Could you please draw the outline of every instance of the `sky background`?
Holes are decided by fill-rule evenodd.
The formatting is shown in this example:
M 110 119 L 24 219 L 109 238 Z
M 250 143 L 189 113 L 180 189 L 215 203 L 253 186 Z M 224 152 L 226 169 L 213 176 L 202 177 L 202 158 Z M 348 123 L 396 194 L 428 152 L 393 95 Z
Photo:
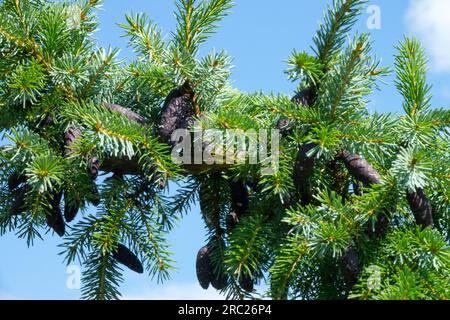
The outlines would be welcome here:
M 296 86 L 288 81 L 284 73 L 285 63 L 292 49 L 309 50 L 314 35 L 328 0 L 311 1 L 307 0 L 234 0 L 236 4 L 231 13 L 222 23 L 218 33 L 203 46 L 205 52 L 213 48 L 226 50 L 234 59 L 234 71 L 232 77 L 235 87 L 248 92 L 257 91 L 292 94 Z M 448 16 L 450 9 L 450 0 L 380 0 L 369 2 L 381 8 L 381 29 L 367 29 L 368 13 L 363 14 L 356 27 L 358 31 L 372 34 L 374 53 L 382 59 L 382 65 L 393 67 L 395 45 L 406 35 L 415 35 L 423 41 L 430 58 L 429 82 L 434 85 L 433 106 L 447 108 L 450 104 L 450 20 Z M 80 291 L 67 288 L 67 269 L 59 255 L 61 239 L 48 235 L 44 241 L 36 241 L 34 247 L 27 248 L 25 241 L 12 234 L 8 234 L 0 239 L 0 299 L 79 299 Z M 222 298 L 212 289 L 203 291 L 197 283 L 195 272 L 195 259 L 198 249 L 204 245 L 205 234 L 198 207 L 194 207 L 191 213 L 186 216 L 169 236 L 179 271 L 172 274 L 172 279 L 159 286 L 147 276 L 125 271 L 123 284 L 120 289 L 125 299 L 211 299 Z M 174 0 L 105 0 L 99 15 L 101 29 L 96 35 L 99 46 L 110 46 L 122 48 L 121 57 L 127 59 L 134 57 L 132 51 L 126 47 L 126 39 L 121 37 L 123 32 L 116 24 L 124 22 L 125 12 L 146 12 L 168 35 L 175 29 L 175 19 L 173 15 Z M 386 84 L 380 84 L 381 92 L 375 92 L 370 98 L 369 109 L 381 112 L 402 112 L 402 99 L 393 86 L 394 76 L 384 78 Z

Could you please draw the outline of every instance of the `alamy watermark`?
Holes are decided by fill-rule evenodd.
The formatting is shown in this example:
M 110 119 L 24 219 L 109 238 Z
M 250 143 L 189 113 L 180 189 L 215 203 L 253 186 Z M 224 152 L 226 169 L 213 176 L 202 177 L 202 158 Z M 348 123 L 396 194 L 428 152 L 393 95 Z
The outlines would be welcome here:
M 278 171 L 279 161 L 279 152 L 280 132 L 276 129 L 267 130 L 263 129 L 259 130 L 250 129 L 245 131 L 234 129 L 221 130 L 217 129 L 199 130 L 190 131 L 185 129 L 178 129 L 173 132 L 172 139 L 174 146 L 172 150 L 172 158 L 175 163 L 187 165 L 241 165 L 245 164 L 254 165 L 261 165 L 261 174 L 269 175 L 274 174 Z
M 380 6 L 376 5 L 370 5 L 369 7 L 368 5 L 366 12 L 369 16 L 366 22 L 367 28 L 370 30 L 381 30 L 382 26 L 382 19 L 381 10 Z
M 367 288 L 371 290 L 379 290 L 381 287 L 381 268 L 375 265 L 370 265 L 366 271 L 370 274 L 367 280 Z
M 76 265 L 69 265 L 66 270 L 66 272 L 68 276 L 66 282 L 66 287 L 70 290 L 80 290 L 81 286 L 81 270 L 80 266 Z

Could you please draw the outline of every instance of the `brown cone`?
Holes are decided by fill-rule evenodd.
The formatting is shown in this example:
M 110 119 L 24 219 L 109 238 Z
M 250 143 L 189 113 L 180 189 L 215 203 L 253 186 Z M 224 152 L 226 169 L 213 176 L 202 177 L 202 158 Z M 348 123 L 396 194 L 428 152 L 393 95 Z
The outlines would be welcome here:
M 46 221 L 48 226 L 54 230 L 60 237 L 64 236 L 65 232 L 65 224 L 61 211 L 60 206 L 60 202 L 62 197 L 62 193 L 60 192 L 54 195 L 53 194 L 53 198 L 50 203 L 51 204 L 51 208 L 49 212 L 47 212 L 46 217 Z
M 11 192 L 22 184 L 26 182 L 26 176 L 22 174 L 18 174 L 17 172 L 13 172 L 8 178 L 8 188 Z
M 309 107 L 313 104 L 315 97 L 315 93 L 313 89 L 304 89 L 297 93 L 291 100 L 293 102 L 303 107 Z M 279 129 L 282 136 L 290 135 L 295 124 L 294 120 L 282 117 L 278 121 L 276 126 L 278 130 Z
M 315 98 L 315 91 L 312 89 L 303 89 L 295 95 L 292 99 L 292 101 L 299 105 L 306 107 L 310 107 L 313 103 Z
M 68 128 L 68 129 L 64 136 L 65 151 L 64 153 L 66 157 L 70 156 L 73 152 L 73 146 L 77 140 L 81 137 L 81 131 L 77 128 L 72 126 Z
M 98 190 L 97 185 L 94 184 L 91 190 L 91 195 L 90 202 L 96 207 L 98 207 L 99 206 L 101 202 L 100 195 Z
M 143 266 L 141 262 L 136 255 L 132 252 L 125 246 L 123 244 L 119 244 L 116 251 L 112 252 L 112 254 L 113 258 L 117 260 L 117 261 L 127 267 L 131 270 L 137 273 L 142 274 L 143 272 Z
M 315 164 L 315 159 L 307 155 L 311 150 L 318 145 L 315 143 L 307 143 L 300 146 L 294 167 L 294 184 L 296 188 L 300 193 L 302 198 L 302 203 L 306 204 L 310 202 L 309 187 L 309 180 L 313 173 L 314 168 Z
M 240 277 L 239 282 L 240 285 L 242 289 L 243 289 L 247 292 L 252 292 L 254 289 L 254 285 L 253 280 L 251 277 L 244 275 Z
M 217 290 L 223 290 L 227 285 L 227 277 L 223 274 L 218 275 L 220 276 L 214 276 L 211 280 L 211 285 Z
M 306 155 L 318 145 L 315 143 L 307 143 L 300 146 L 299 150 L 295 164 L 294 171 L 294 183 L 297 188 L 300 189 L 304 188 L 306 186 L 309 179 L 313 172 L 314 167 L 315 163 L 315 159 Z
M 361 272 L 361 266 L 358 254 L 354 247 L 350 245 L 346 250 L 341 260 L 343 272 L 347 288 L 349 292 L 356 283 L 357 283 L 359 276 Z
M 249 208 L 249 195 L 248 190 L 245 184 L 241 181 L 240 181 L 230 183 L 231 201 L 231 208 L 230 213 L 227 218 L 227 222 L 228 228 L 233 229 L 237 224 L 242 217 L 248 212 Z
M 159 128 L 159 135 L 162 142 L 169 144 L 171 144 L 171 134 L 177 129 L 187 129 L 192 123 L 192 118 L 194 114 L 190 95 L 182 88 L 176 88 L 170 92 L 165 101 L 161 113 Z
M 65 201 L 64 210 L 64 217 L 67 223 L 73 221 L 78 213 L 79 209 L 79 207 L 69 202 L 67 198 L 65 196 L 64 203 Z
M 343 152 L 340 157 L 343 161 L 347 169 L 354 178 L 368 185 L 373 184 L 377 184 L 381 183 L 381 178 L 377 171 L 365 160 L 364 160 L 358 155 L 353 155 L 347 152 Z
M 129 109 L 116 104 L 105 104 L 105 107 L 111 110 L 119 113 L 123 115 L 129 119 L 130 120 L 141 124 L 144 125 L 146 124 L 146 120 L 141 116 L 133 111 Z
M 26 210 L 25 206 L 26 202 L 26 198 L 27 188 L 26 186 L 18 189 L 13 192 L 14 199 L 13 201 L 9 212 L 11 216 L 14 216 L 19 215 L 25 212 Z
M 411 209 L 413 213 L 417 224 L 425 228 L 433 225 L 433 216 L 432 211 L 433 213 L 432 207 L 427 197 L 424 192 L 422 188 L 417 188 L 414 192 L 410 191 L 407 191 L 407 199 Z
M 198 252 L 196 262 L 196 270 L 197 278 L 201 287 L 206 290 L 208 288 L 212 278 L 213 278 L 213 272 L 210 259 L 209 256 L 209 250 L 208 246 L 203 246 Z

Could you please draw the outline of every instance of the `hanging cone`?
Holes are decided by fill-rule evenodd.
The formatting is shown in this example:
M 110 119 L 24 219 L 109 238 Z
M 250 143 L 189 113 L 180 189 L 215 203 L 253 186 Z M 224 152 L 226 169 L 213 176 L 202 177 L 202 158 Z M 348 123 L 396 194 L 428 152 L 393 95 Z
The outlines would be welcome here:
M 301 145 L 295 162 L 294 171 L 294 183 L 298 190 L 301 190 L 306 187 L 309 179 L 312 175 L 315 163 L 315 158 L 311 157 L 310 158 L 307 154 L 318 145 L 315 143 L 307 143 L 302 145 Z
M 96 207 L 98 207 L 101 203 L 100 195 L 96 184 L 94 182 L 94 184 L 91 190 L 91 198 L 89 199 L 92 204 Z
M 97 157 L 91 157 L 93 158 L 89 159 L 89 163 L 88 172 L 92 180 L 96 180 L 99 174 L 100 167 L 100 163 Z
M 13 172 L 8 178 L 8 182 L 7 182 L 9 191 L 12 191 L 19 187 L 22 184 L 26 182 L 26 176 L 22 174 L 18 174 L 17 172 Z
M 315 98 L 315 91 L 312 89 L 304 89 L 297 93 L 291 100 L 293 102 L 303 107 L 309 107 L 312 105 Z M 294 126 L 295 122 L 294 120 L 282 117 L 277 122 L 276 128 L 280 130 L 280 134 L 283 136 L 289 135 L 291 133 Z
M 357 282 L 361 271 L 361 266 L 358 254 L 354 247 L 350 245 L 346 250 L 341 260 L 344 277 L 346 284 L 347 290 L 350 291 Z
M 165 101 L 161 113 L 159 128 L 159 134 L 160 138 L 164 143 L 171 144 L 171 134 L 177 129 L 187 129 L 192 124 L 194 112 L 190 96 L 184 88 L 176 88 L 170 92 Z
M 27 188 L 28 187 L 24 186 L 13 192 L 14 200 L 8 213 L 12 216 L 14 216 L 22 214 L 26 211 L 26 206 L 25 208 L 26 202 L 26 198 Z
M 146 120 L 141 116 L 133 111 L 129 109 L 116 104 L 105 104 L 104 106 L 109 109 L 116 112 L 120 113 L 126 117 L 130 120 L 141 124 L 144 125 L 146 124 Z
M 249 195 L 248 190 L 245 184 L 241 180 L 236 182 L 230 182 L 231 204 L 231 208 L 230 213 L 227 218 L 227 224 L 230 229 L 233 229 L 237 224 L 243 215 L 244 216 L 248 211 L 249 209 Z
M 212 278 L 213 278 L 213 272 L 209 256 L 209 250 L 208 246 L 203 246 L 198 252 L 196 262 L 196 270 L 197 278 L 201 287 L 206 290 L 208 288 Z
M 205 200 L 208 194 L 208 192 L 212 192 L 207 187 L 206 189 L 204 185 L 200 186 L 199 195 L 199 201 L 201 213 L 207 227 L 211 230 L 212 230 L 216 229 L 220 227 L 220 211 L 218 210 L 214 210 L 214 212 L 209 212 L 209 211 L 206 205 L 206 200 Z M 214 203 L 214 209 L 216 209 L 218 205 L 217 203 Z
M 292 99 L 292 101 L 301 106 L 308 107 L 312 106 L 313 103 L 315 98 L 315 90 L 311 89 L 303 89 L 295 95 Z
M 64 201 L 65 205 L 64 206 L 64 217 L 67 223 L 73 221 L 78 213 L 79 209 L 79 207 L 74 204 L 69 202 L 67 198 L 65 196 Z
M 383 213 L 379 213 L 377 217 L 377 220 L 375 224 L 375 230 L 374 230 L 376 239 L 379 239 L 385 235 L 389 226 L 389 218 Z
M 62 196 L 62 192 L 53 195 L 53 199 L 50 201 L 51 207 L 50 211 L 46 213 L 46 221 L 48 226 L 54 230 L 56 234 L 57 234 L 61 237 L 64 236 L 65 232 L 65 224 L 61 211 L 60 207 L 60 203 Z
M 143 272 L 143 266 L 141 262 L 136 255 L 132 252 L 125 246 L 121 244 L 119 244 L 117 248 L 112 254 L 113 258 L 117 260 L 120 263 L 127 267 L 131 270 L 137 273 L 142 274 Z
M 381 183 L 381 178 L 379 174 L 367 161 L 362 159 L 359 155 L 353 155 L 346 152 L 342 152 L 342 153 L 339 157 L 344 163 L 347 169 L 354 178 L 368 185 L 373 184 L 377 184 Z
M 240 182 L 232 182 L 230 186 L 231 192 L 231 197 L 233 212 L 234 210 L 239 217 L 240 217 L 244 215 L 248 211 L 249 207 L 249 195 L 248 190 L 246 186 L 243 182 L 239 181 Z
M 427 197 L 424 192 L 422 188 L 417 188 L 414 192 L 410 191 L 407 191 L 407 198 L 410 208 L 413 213 L 417 224 L 425 228 L 433 225 L 433 210 L 431 205 Z
M 222 273 L 221 275 L 215 276 L 212 277 L 211 282 L 212 287 L 219 291 L 222 290 L 227 287 L 227 279 L 226 275 Z
M 64 136 L 64 143 L 66 148 L 65 149 L 64 154 L 66 157 L 70 156 L 73 152 L 73 146 L 77 140 L 81 137 L 81 132 L 78 128 L 71 126 L 70 126 Z
M 307 154 L 318 145 L 315 143 L 307 143 L 300 146 L 294 167 L 294 185 L 301 195 L 301 199 L 304 204 L 308 204 L 311 199 L 309 183 L 310 178 L 313 174 L 315 163 L 315 158 L 311 157 L 310 158 Z
M 253 280 L 251 277 L 244 275 L 239 278 L 239 283 L 242 289 L 243 289 L 247 292 L 252 292 L 254 289 L 254 285 Z
M 282 117 L 277 122 L 276 127 L 280 132 L 280 133 L 282 136 L 286 136 L 292 133 L 292 130 L 294 126 L 294 121 L 290 119 Z
M 367 161 L 362 159 L 359 155 L 352 155 L 347 152 L 343 152 L 336 158 L 343 161 L 347 169 L 354 178 L 358 181 L 366 185 L 377 184 L 381 184 L 381 178 L 377 170 L 372 167 Z M 377 219 L 374 229 L 370 228 L 367 229 L 366 232 L 370 237 L 378 239 L 382 238 L 386 234 L 389 224 L 389 220 L 385 213 L 379 212 L 377 215 Z M 362 197 L 363 193 L 357 181 L 354 186 L 354 193 Z

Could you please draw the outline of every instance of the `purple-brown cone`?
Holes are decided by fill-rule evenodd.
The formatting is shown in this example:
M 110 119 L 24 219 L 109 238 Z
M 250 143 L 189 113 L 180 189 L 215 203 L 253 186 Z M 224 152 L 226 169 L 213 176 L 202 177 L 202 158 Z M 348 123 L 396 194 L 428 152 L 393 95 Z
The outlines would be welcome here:
M 421 188 L 417 188 L 414 192 L 410 191 L 407 191 L 407 199 L 411 209 L 413 213 L 417 224 L 423 226 L 424 228 L 433 225 L 433 220 L 432 207 L 427 197 L 424 192 Z
M 196 262 L 196 270 L 197 278 L 201 287 L 206 290 L 208 288 L 212 278 L 213 278 L 213 272 L 209 256 L 209 250 L 208 246 L 203 246 L 198 252 Z
M 381 183 L 381 178 L 379 174 L 367 161 L 363 159 L 358 155 L 353 155 L 347 152 L 343 152 L 340 157 L 344 163 L 347 169 L 354 178 L 368 185 L 373 184 L 377 184 Z
M 119 244 L 117 248 L 112 254 L 113 258 L 117 260 L 120 263 L 127 267 L 131 270 L 137 273 L 142 274 L 143 272 L 143 266 L 141 262 L 136 255 L 132 252 L 125 246 L 123 244 Z
M 165 101 L 161 113 L 159 128 L 159 134 L 160 138 L 164 143 L 171 144 L 171 137 L 173 132 L 178 129 L 187 129 L 192 124 L 194 112 L 190 95 L 181 88 L 176 88 L 170 92 Z

